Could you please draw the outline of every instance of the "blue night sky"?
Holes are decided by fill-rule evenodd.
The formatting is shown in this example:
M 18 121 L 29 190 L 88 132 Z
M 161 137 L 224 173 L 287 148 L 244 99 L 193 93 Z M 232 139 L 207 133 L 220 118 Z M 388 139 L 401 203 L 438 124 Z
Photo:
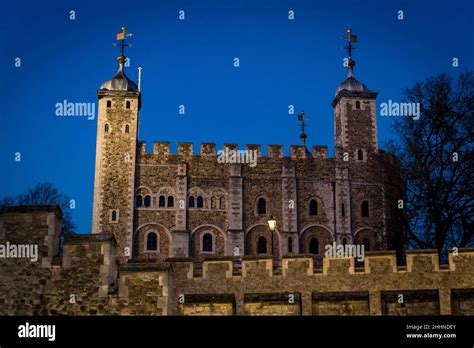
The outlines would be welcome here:
M 223 143 L 260 144 L 265 155 L 267 144 L 283 144 L 288 154 L 290 144 L 299 144 L 299 130 L 295 116 L 288 115 L 288 105 L 293 104 L 298 112 L 304 108 L 310 127 L 307 132 L 309 145 L 328 145 L 331 157 L 334 149 L 332 98 L 337 87 L 348 74 L 342 63 L 344 56 L 342 36 L 350 26 L 358 37 L 355 76 L 371 89 L 379 92 L 378 103 L 390 100 L 400 101 L 403 89 L 432 75 L 443 72 L 455 75 L 462 71 L 473 70 L 474 56 L 472 22 L 473 1 L 366 1 L 344 0 L 319 2 L 302 0 L 268 1 L 207 0 L 138 2 L 116 0 L 94 1 L 18 1 L 3 4 L 1 28 L 1 93 L 2 97 L 0 145 L 0 196 L 18 194 L 40 182 L 50 182 L 77 202 L 73 217 L 79 233 L 91 232 L 96 128 L 96 122 L 83 117 L 55 117 L 55 104 L 62 101 L 96 103 L 96 91 L 102 82 L 112 77 L 117 68 L 118 48 L 111 46 L 123 22 L 133 34 L 131 47 L 126 53 L 131 60 L 128 76 L 136 81 L 138 64 L 143 67 L 140 139 L 147 141 L 149 151 L 154 140 L 171 141 L 174 152 L 178 142 L 193 142 L 198 152 L 200 142 L 214 142 L 219 150 Z M 380 147 L 392 136 L 390 117 L 377 117 Z M 178 10 L 186 11 L 186 21 L 178 21 Z M 452 68 L 452 57 L 459 58 L 459 69 Z M 180 103 L 186 106 L 186 115 L 177 113 Z M 295 10 L 295 20 L 288 21 L 288 10 Z M 404 21 L 397 20 L 397 10 L 404 10 Z M 233 57 L 240 58 L 240 68 L 233 68 Z M 76 11 L 76 20 L 69 20 L 69 10 Z M 16 57 L 21 57 L 21 68 L 14 67 Z M 21 162 L 15 162 L 15 152 L 21 152 Z

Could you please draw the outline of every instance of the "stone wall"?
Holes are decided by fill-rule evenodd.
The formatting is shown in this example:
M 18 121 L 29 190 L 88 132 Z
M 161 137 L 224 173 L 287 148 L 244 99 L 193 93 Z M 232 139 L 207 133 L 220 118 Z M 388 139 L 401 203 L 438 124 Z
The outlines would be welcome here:
M 353 258 L 323 258 L 322 267 L 314 267 L 314 259 L 309 255 L 301 255 L 290 257 L 284 257 L 281 263 L 268 258 L 246 258 L 240 262 L 230 259 L 210 260 L 202 262 L 202 272 L 196 272 L 197 263 L 181 261 L 174 263 L 174 286 L 172 303 L 176 303 L 179 295 L 202 294 L 222 294 L 231 295 L 235 298 L 237 315 L 257 314 L 268 315 L 362 315 L 445 315 L 455 313 L 473 315 L 474 291 L 474 249 L 461 249 L 458 254 L 449 253 L 449 265 L 439 265 L 437 252 L 430 250 L 406 252 L 407 266 L 397 265 L 396 253 L 391 251 L 367 253 L 363 266 L 356 267 Z M 178 313 L 176 305 L 173 305 L 172 314 Z
M 161 239 L 166 244 L 159 258 L 191 256 L 201 258 L 199 240 L 194 234 L 198 229 L 202 234 L 204 228 L 220 236 L 215 240 L 225 239 L 226 246 L 217 245 L 215 256 L 234 255 L 235 248 L 239 249 L 239 255 L 254 255 L 258 237 L 264 235 L 271 247 L 267 221 L 271 215 L 277 220 L 277 230 L 274 236 L 274 255 L 281 256 L 289 253 L 289 236 L 292 244 L 291 252 L 308 252 L 307 239 L 309 233 L 316 237 L 322 247 L 326 242 L 359 243 L 366 238 L 370 241 L 371 250 L 387 249 L 387 244 L 403 251 L 403 245 L 390 242 L 392 235 L 398 236 L 403 235 L 401 224 L 391 223 L 398 199 L 403 198 L 396 159 L 384 153 L 370 151 L 366 153 L 363 161 L 357 161 L 352 154 L 348 162 L 329 157 L 322 147 L 315 147 L 315 156 L 311 157 L 301 146 L 291 146 L 290 156 L 284 157 L 282 145 L 270 145 L 266 156 L 261 153 L 260 145 L 246 145 L 247 149 L 256 150 L 259 155 L 256 166 L 252 167 L 248 164 L 218 164 L 215 144 L 201 144 L 201 152 L 194 155 L 192 144 L 179 142 L 177 153 L 170 153 L 170 142 L 154 142 L 154 153 L 146 153 L 146 143 L 140 142 L 138 147 L 135 195 L 151 196 L 151 206 L 134 208 L 134 256 L 145 259 L 159 257 L 143 251 L 143 236 L 150 228 L 167 235 Z M 190 196 L 203 198 L 203 207 L 189 207 Z M 257 214 L 257 204 L 259 198 L 266 199 L 266 214 Z M 369 204 L 369 217 L 361 216 L 361 204 L 365 199 Z M 174 206 L 160 205 L 160 197 L 174 197 Z M 317 201 L 317 215 L 310 215 L 310 203 L 313 199 Z M 224 148 L 237 149 L 237 144 L 225 144 Z M 178 254 L 176 248 L 187 249 Z
M 474 249 L 462 249 L 449 255 L 447 265 L 440 265 L 436 251 L 427 250 L 406 252 L 406 265 L 397 264 L 395 251 L 367 252 L 363 265 L 356 265 L 353 258 L 324 258 L 319 263 L 310 255 L 286 255 L 280 260 L 263 257 L 217 257 L 200 260 L 169 258 L 164 261 L 137 259 L 121 265 L 117 259 L 117 245 L 113 234 L 66 235 L 63 256 L 57 256 L 61 222 L 61 211 L 55 206 L 17 207 L 0 210 L 0 244 L 38 244 L 39 257 L 36 261 L 26 258 L 0 258 L 0 315 L 321 315 L 474 315 Z
M 37 244 L 40 256 L 36 262 L 23 258 L 0 258 L 0 315 L 157 315 L 167 314 L 168 309 L 169 265 L 164 263 L 149 265 L 126 264 L 118 270 L 116 242 L 113 234 L 72 235 L 65 237 L 63 256 L 58 256 L 58 246 L 61 223 L 61 212 L 56 206 L 38 206 L 34 207 L 15 207 L 0 210 L 0 244 Z

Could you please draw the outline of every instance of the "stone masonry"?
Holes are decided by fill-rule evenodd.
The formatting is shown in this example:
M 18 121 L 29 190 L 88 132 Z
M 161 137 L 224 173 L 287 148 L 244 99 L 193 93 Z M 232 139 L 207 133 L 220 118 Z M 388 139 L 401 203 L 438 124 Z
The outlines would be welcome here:
M 162 262 L 138 260 L 122 264 L 117 259 L 117 243 L 113 234 L 66 235 L 63 256 L 58 256 L 61 219 L 61 210 L 55 206 L 9 207 L 0 211 L 0 244 L 38 244 L 39 257 L 36 262 L 19 258 L 0 258 L 0 315 L 306 315 L 474 315 L 474 249 L 461 249 L 456 253 L 450 253 L 447 265 L 439 265 L 437 251 L 427 250 L 406 252 L 406 265 L 398 265 L 394 251 L 368 251 L 364 263 L 355 263 L 353 258 L 323 258 L 321 264 L 316 263 L 312 255 L 286 254 L 280 260 L 265 256 L 247 256 L 243 258 L 223 256 L 197 261 L 193 258 L 169 258 Z M 403 295 L 403 302 L 399 303 L 399 295 Z
M 120 70 L 113 79 L 103 84 L 97 93 L 99 101 L 92 234 L 113 233 L 117 242 L 117 258 L 123 264 L 135 260 L 163 261 L 171 257 L 192 257 L 199 260 L 212 256 L 254 256 L 265 254 L 280 258 L 290 253 L 311 253 L 321 258 L 326 244 L 362 244 L 366 250 L 397 250 L 401 259 L 405 245 L 405 234 L 402 222 L 403 210 L 397 205 L 404 197 L 397 158 L 378 148 L 376 120 L 376 92 L 370 91 L 351 75 L 339 86 L 333 101 L 335 126 L 335 157 L 328 157 L 327 146 L 315 146 L 310 150 L 301 145 L 292 145 L 285 157 L 283 145 L 269 145 L 265 155 L 259 144 L 251 144 L 240 150 L 254 151 L 258 156 L 256 166 L 245 163 L 220 163 L 219 151 L 239 150 L 237 144 L 225 144 L 221 150 L 211 143 L 203 143 L 197 150 L 192 143 L 179 143 L 177 153 L 170 153 L 171 143 L 159 141 L 153 143 L 153 152 L 147 152 L 145 142 L 137 139 L 142 94 L 125 75 L 122 62 L 126 57 L 119 56 Z M 275 232 L 270 231 L 267 224 L 271 216 L 277 221 Z
M 98 112 L 92 234 L 65 236 L 63 254 L 59 254 L 61 211 L 55 206 L 13 207 L 0 210 L 0 243 L 38 245 L 39 259 L 35 262 L 21 258 L 0 258 L 0 315 L 15 315 L 354 315 L 474 314 L 474 250 L 466 249 L 450 254 L 448 265 L 439 265 L 437 253 L 429 250 L 405 252 L 405 232 L 402 224 L 404 191 L 397 158 L 378 148 L 376 117 L 376 93 L 354 78 L 351 63 L 348 77 L 338 88 L 333 99 L 335 147 L 334 157 L 330 157 L 326 146 L 291 145 L 287 157 L 282 145 L 269 145 L 265 154 L 259 144 L 250 144 L 241 149 L 256 155 L 256 164 L 233 160 L 221 161 L 221 151 L 228 153 L 239 150 L 237 144 L 225 144 L 221 150 L 211 143 L 202 143 L 198 149 L 191 143 L 179 143 L 177 153 L 170 153 L 170 142 L 153 142 L 153 152 L 147 152 L 146 142 L 138 140 L 141 93 L 137 85 L 125 76 L 125 55 L 118 56 L 119 69 L 112 79 L 103 83 L 98 91 Z M 329 257 L 324 250 L 333 243 L 365 247 L 365 261 L 349 257 Z M 276 221 L 276 228 L 270 229 L 270 220 Z

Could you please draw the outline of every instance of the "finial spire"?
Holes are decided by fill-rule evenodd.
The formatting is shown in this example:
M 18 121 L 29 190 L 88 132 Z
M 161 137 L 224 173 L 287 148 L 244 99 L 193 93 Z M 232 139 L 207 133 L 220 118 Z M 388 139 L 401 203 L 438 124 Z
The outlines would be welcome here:
M 306 142 L 307 136 L 305 132 L 305 114 L 303 109 L 302 111 L 299 115 L 298 113 L 298 121 L 302 122 L 301 123 L 301 127 L 302 131 L 300 135 L 300 138 L 302 142 L 302 144 L 306 149 Z
M 343 39 L 349 43 L 346 47 L 348 51 L 348 77 L 352 77 L 353 75 L 353 67 L 355 66 L 355 62 L 352 58 L 352 50 L 356 48 L 352 45 L 353 42 L 357 42 L 357 35 L 352 34 L 352 29 L 348 28 L 346 32 L 347 32 L 347 38 Z

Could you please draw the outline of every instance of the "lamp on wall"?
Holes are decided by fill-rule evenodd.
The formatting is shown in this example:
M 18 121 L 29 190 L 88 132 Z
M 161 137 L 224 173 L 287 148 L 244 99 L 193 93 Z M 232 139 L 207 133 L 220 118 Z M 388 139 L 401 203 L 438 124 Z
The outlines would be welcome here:
M 270 217 L 268 221 L 268 225 L 271 233 L 271 246 L 272 256 L 274 256 L 273 238 L 273 232 L 275 231 L 276 227 L 276 221 L 271 214 Z
M 271 215 L 268 221 L 268 225 L 270 229 L 272 232 L 275 231 L 276 225 L 276 221 L 273 217 L 272 215 Z

